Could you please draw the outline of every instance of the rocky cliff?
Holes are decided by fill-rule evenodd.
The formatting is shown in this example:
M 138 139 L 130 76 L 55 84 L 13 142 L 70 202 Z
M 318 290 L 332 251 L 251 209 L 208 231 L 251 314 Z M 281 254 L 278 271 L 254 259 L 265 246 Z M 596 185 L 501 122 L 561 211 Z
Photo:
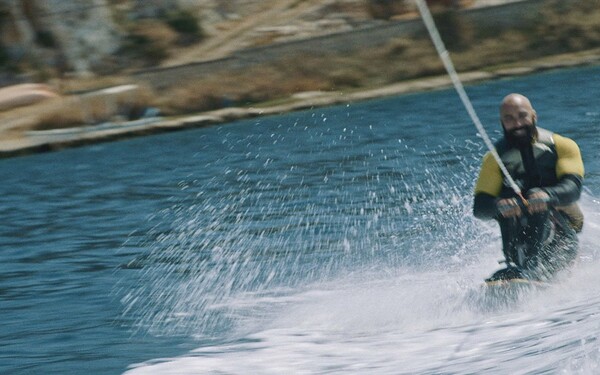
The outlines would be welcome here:
M 11 63 L 16 64 L 26 61 L 28 65 L 36 66 L 45 65 L 53 67 L 60 71 L 70 71 L 85 72 L 93 69 L 95 64 L 114 53 L 119 47 L 122 34 L 114 21 L 106 0 L 72 0 L 68 1 L 54 0 L 1 0 L 0 5 L 2 12 L 2 18 L 0 39 L 6 57 Z

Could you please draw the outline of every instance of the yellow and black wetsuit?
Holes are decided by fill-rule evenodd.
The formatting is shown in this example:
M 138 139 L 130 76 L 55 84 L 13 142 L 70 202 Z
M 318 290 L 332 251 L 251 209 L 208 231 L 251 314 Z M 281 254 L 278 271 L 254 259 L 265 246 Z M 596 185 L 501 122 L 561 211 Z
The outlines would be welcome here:
M 579 148 L 573 140 L 537 127 L 537 136 L 532 144 L 534 167 L 525 165 L 523 151 L 510 146 L 504 138 L 496 143 L 496 150 L 511 176 L 524 193 L 533 188 L 541 188 L 550 196 L 551 217 L 556 230 L 576 242 L 575 232 L 579 232 L 583 225 L 583 216 L 576 202 L 580 198 L 584 172 L 584 168 Z M 515 197 L 515 193 L 505 180 L 498 164 L 489 151 L 484 157 L 475 189 L 475 195 L 473 211 L 476 217 L 482 219 L 495 219 L 499 221 L 503 239 L 503 249 L 508 262 L 523 265 L 516 260 L 517 232 L 524 232 L 523 227 L 534 223 L 536 219 L 544 220 L 548 218 L 526 218 L 529 222 L 505 220 L 498 217 L 496 206 L 496 199 Z M 551 247 L 545 251 L 554 251 Z M 575 257 L 572 253 L 569 258 Z

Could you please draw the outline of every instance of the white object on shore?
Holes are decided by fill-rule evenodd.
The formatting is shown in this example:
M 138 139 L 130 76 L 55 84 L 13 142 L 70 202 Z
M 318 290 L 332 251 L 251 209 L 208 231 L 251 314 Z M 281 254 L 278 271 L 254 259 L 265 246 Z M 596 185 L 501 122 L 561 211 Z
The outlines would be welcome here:
M 78 135 L 101 131 L 119 129 L 124 129 L 131 130 L 138 127 L 143 127 L 157 122 L 163 119 L 162 117 L 156 116 L 145 117 L 135 120 L 114 122 L 110 121 L 94 125 L 83 126 L 42 130 L 33 130 L 25 132 L 28 136 L 39 137 L 41 136 L 46 137 L 58 137 L 74 135 Z
M 52 90 L 48 85 L 30 83 L 28 84 L 21 84 L 0 88 L 0 111 L 3 111 L 19 107 L 35 104 L 45 100 L 59 97 L 59 95 Z

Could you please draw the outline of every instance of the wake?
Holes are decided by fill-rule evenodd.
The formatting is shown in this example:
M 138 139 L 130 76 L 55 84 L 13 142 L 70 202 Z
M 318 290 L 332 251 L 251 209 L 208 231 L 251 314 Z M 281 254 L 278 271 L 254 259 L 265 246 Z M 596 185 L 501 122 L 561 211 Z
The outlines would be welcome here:
M 480 244 L 480 261 L 467 263 L 462 269 L 436 270 L 386 268 L 355 270 L 333 280 L 317 282 L 287 290 L 273 290 L 269 293 L 240 295 L 232 302 L 238 325 L 221 344 L 202 347 L 184 356 L 134 366 L 127 374 L 193 374 L 198 372 L 240 374 L 246 373 L 343 374 L 475 373 L 484 372 L 489 374 L 563 372 L 574 374 L 589 374 L 597 372 L 600 365 L 600 346 L 597 339 L 600 328 L 597 317 L 600 313 L 600 260 L 595 240 L 600 234 L 600 202 L 586 192 L 580 201 L 587 221 L 580 238 L 581 249 L 578 264 L 549 288 L 526 293 L 517 301 L 497 309 L 473 302 L 473 296 L 484 294 L 483 279 L 494 270 L 495 263 L 501 253 L 499 239 Z

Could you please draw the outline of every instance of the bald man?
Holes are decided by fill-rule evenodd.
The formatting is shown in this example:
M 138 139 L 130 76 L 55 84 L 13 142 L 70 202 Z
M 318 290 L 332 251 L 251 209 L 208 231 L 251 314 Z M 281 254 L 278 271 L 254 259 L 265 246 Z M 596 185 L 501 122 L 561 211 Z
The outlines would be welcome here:
M 577 254 L 578 242 L 576 233 L 582 230 L 583 216 L 576 202 L 580 196 L 583 182 L 584 168 L 579 148 L 573 140 L 537 127 L 537 114 L 528 98 L 520 94 L 510 94 L 504 98 L 500 106 L 500 120 L 505 134 L 495 145 L 496 150 L 511 176 L 522 192 L 525 201 L 515 193 L 506 180 L 497 162 L 489 151 L 484 157 L 476 185 L 473 210 L 475 217 L 486 220 L 494 219 L 499 222 L 502 238 L 506 267 L 494 273 L 486 282 L 524 278 L 547 281 L 553 278 L 557 272 L 572 264 Z

